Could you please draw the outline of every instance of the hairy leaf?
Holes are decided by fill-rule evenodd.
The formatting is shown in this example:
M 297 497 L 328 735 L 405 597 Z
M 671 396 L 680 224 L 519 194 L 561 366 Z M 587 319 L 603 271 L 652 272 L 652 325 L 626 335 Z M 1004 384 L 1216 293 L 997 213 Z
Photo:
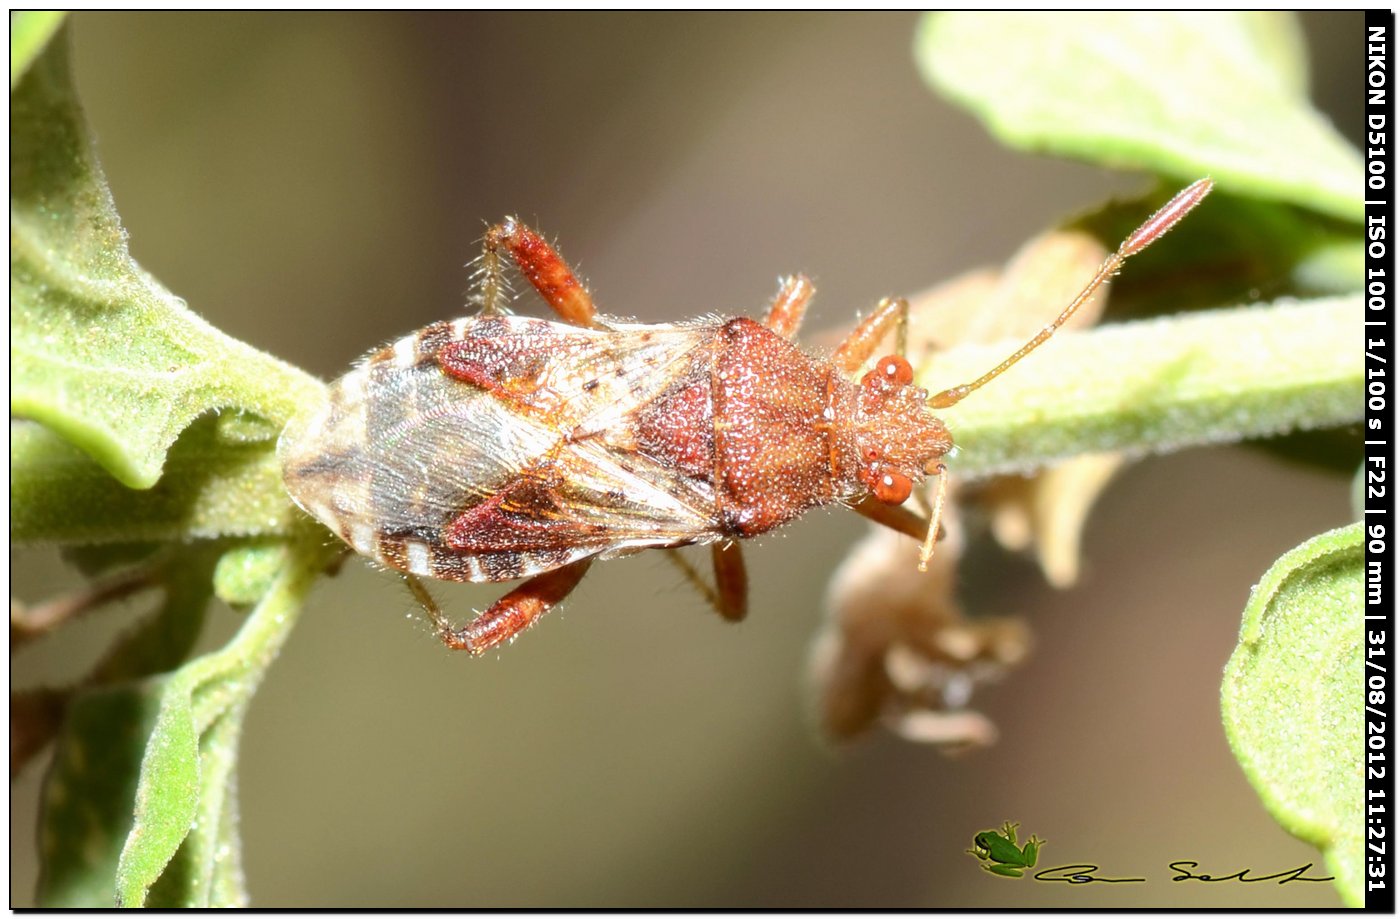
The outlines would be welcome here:
M 266 595 L 286 562 L 286 546 L 280 541 L 260 540 L 235 546 L 222 554 L 214 571 L 213 586 L 216 595 L 226 603 L 236 606 L 253 604 Z
M 44 49 L 62 24 L 66 15 L 65 11 L 11 11 L 10 16 L 10 61 L 12 90 L 35 59 Z
M 1018 148 L 1080 158 L 1119 168 L 1140 168 L 1189 180 L 1211 175 L 1221 190 L 1286 201 L 1357 223 L 1363 216 L 1361 156 L 1308 101 L 1302 43 L 1295 20 L 1288 14 L 1262 12 L 994 13 L 929 14 L 920 25 L 914 53 L 928 83 L 976 113 L 1002 142 Z
M 1133 259 L 1112 282 L 1109 315 L 1117 320 L 1253 302 L 1343 294 L 1360 290 L 1363 274 L 1359 261 L 1364 240 L 1358 226 L 1275 201 L 1258 200 L 1216 191 L 1175 231 L 1154 243 L 1149 251 Z M 1116 201 L 1072 221 L 1070 226 L 1088 230 L 1109 248 L 1114 248 L 1168 197 L 1164 194 L 1145 199 Z
M 193 419 L 210 411 L 237 409 L 269 420 L 261 427 L 267 443 L 298 405 L 318 397 L 321 385 L 306 375 L 220 333 L 189 310 L 129 258 L 125 238 L 91 146 L 69 77 L 66 35 L 60 34 L 30 68 L 11 95 L 11 415 L 38 420 L 88 453 L 125 486 L 148 489 L 159 479 L 168 447 Z
M 42 873 L 37 899 L 42 906 L 102 908 L 114 904 L 116 862 L 132 823 L 132 806 L 140 763 L 157 710 L 161 674 L 177 666 L 186 657 L 197 638 L 212 591 L 211 575 L 218 547 L 198 545 L 176 553 L 160 565 L 166 595 L 157 610 L 120 639 L 97 666 L 89 681 L 93 687 L 75 693 L 59 736 L 54 763 L 46 777 L 40 829 Z
M 946 418 L 960 451 L 948 463 L 959 476 L 1028 471 L 1062 457 L 1112 451 L 1138 454 L 1344 424 L 1360 420 L 1363 399 L 1362 356 L 1354 342 L 1363 309 L 1359 296 L 1195 313 L 1059 335 L 983 391 L 938 414 Z M 1020 340 L 991 345 L 966 346 L 940 354 L 919 375 L 919 384 L 935 391 L 970 380 L 992 367 L 1022 344 Z
M 1222 689 L 1222 716 L 1234 753 L 1268 810 L 1282 826 L 1321 849 L 1345 902 L 1359 907 L 1364 901 L 1363 784 L 1357 757 L 1363 748 L 1362 719 L 1356 696 L 1363 686 L 1363 574 L 1362 527 L 1359 523 L 1312 538 L 1277 561 L 1254 588 L 1244 613 L 1239 645 L 1228 663 Z
M 217 908 L 246 906 L 248 897 L 242 871 L 236 796 L 236 749 L 246 706 L 240 705 L 223 712 L 200 737 L 199 758 L 201 769 L 200 795 L 193 825 L 164 871 L 151 889 L 145 905 L 155 908 L 182 908 L 195 905 Z
M 273 584 L 232 641 L 221 650 L 188 663 L 159 684 L 159 708 L 140 769 L 134 821 L 117 865 L 117 902 L 132 906 L 145 904 L 149 893 L 160 905 L 202 906 L 239 904 L 245 899 L 237 854 L 235 801 L 232 784 L 243 715 L 259 682 L 288 635 L 307 592 L 337 550 L 327 547 L 321 535 L 304 533 L 285 556 L 285 563 Z
M 122 844 L 132 825 L 132 803 L 145 743 L 156 714 L 158 700 L 146 683 L 94 690 L 80 695 L 69 705 L 63 728 L 57 739 L 57 751 L 44 783 L 39 834 L 41 870 L 37 894 L 38 905 L 47 908 L 109 908 L 116 902 L 115 873 Z
M 150 490 L 136 491 L 121 484 L 89 456 L 37 423 L 11 421 L 11 538 L 15 543 L 103 543 L 282 534 L 289 532 L 300 515 L 287 498 L 282 485 L 280 467 L 270 445 L 240 443 L 224 437 L 214 416 L 205 416 L 189 426 L 171 448 L 160 480 Z

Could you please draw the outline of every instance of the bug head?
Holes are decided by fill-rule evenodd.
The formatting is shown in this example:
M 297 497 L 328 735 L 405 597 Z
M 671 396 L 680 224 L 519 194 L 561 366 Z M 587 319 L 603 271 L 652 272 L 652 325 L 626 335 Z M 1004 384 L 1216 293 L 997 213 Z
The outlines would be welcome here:
M 913 371 L 907 360 L 897 355 L 887 355 L 879 360 L 859 381 L 854 439 L 858 455 L 857 478 L 877 500 L 890 504 L 900 504 L 909 497 L 915 482 L 920 480 L 953 445 L 947 427 L 927 409 L 927 391 L 913 385 Z

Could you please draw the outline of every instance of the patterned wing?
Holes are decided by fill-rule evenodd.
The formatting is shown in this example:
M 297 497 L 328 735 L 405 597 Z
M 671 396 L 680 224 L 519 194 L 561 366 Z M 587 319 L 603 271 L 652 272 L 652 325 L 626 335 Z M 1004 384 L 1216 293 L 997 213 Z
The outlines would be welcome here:
M 708 486 L 627 448 L 625 428 L 629 412 L 661 390 L 676 367 L 687 366 L 706 337 L 698 327 L 632 327 L 627 331 L 586 330 L 520 317 L 493 317 L 438 324 L 378 352 L 332 387 L 329 405 L 287 427 L 280 446 L 288 488 L 301 506 L 340 534 L 356 550 L 397 569 L 451 580 L 494 581 L 526 576 L 583 558 L 711 539 L 713 498 Z

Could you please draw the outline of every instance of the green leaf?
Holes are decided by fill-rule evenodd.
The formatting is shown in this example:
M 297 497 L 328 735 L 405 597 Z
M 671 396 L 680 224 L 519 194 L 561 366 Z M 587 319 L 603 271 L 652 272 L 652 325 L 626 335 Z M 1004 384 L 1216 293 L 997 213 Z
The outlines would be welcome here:
M 948 464 L 959 477 L 1024 472 L 1078 454 L 1118 451 L 1139 454 L 1345 424 L 1360 420 L 1363 403 L 1363 362 L 1354 340 L 1364 310 L 1359 296 L 1186 314 L 1056 335 L 1054 339 L 980 392 L 941 412 L 959 448 Z M 963 347 L 939 354 L 918 372 L 918 383 L 933 392 L 976 378 L 1023 344 L 1021 340 Z
M 166 594 L 159 608 L 118 641 L 94 670 L 89 682 L 95 686 L 76 694 L 59 735 L 54 763 L 46 776 L 40 828 L 42 873 L 38 893 L 39 904 L 50 907 L 111 907 L 115 896 L 114 880 L 119 853 L 132 824 L 132 806 L 143 752 L 158 710 L 160 681 L 149 678 L 176 667 L 188 654 L 198 636 L 212 591 L 211 576 L 218 547 L 206 545 L 185 549 L 165 561 L 161 568 Z
M 266 595 L 286 562 L 286 546 L 279 541 L 259 541 L 231 548 L 220 557 L 213 576 L 215 594 L 226 603 L 235 606 L 252 604 Z
M 1211 175 L 1221 190 L 1286 201 L 1357 223 L 1363 218 L 1363 166 L 1359 154 L 1308 101 L 1302 44 L 1295 20 L 1287 14 L 1260 12 L 1093 13 L 952 13 L 927 15 L 916 37 L 916 58 L 927 83 L 977 114 L 999 140 L 1017 148 L 1079 158 L 1119 168 L 1140 168 L 1189 180 Z
M 12 91 L 34 60 L 43 50 L 61 26 L 66 15 L 65 11 L 11 11 L 10 16 L 10 45 L 11 87 Z
M 11 422 L 11 540 L 16 543 L 117 543 L 143 541 L 174 541 L 225 536 L 285 535 L 304 517 L 290 502 L 282 484 L 280 467 L 270 443 L 245 444 L 225 439 L 214 416 L 205 416 L 189 426 L 170 449 L 161 478 L 150 490 L 136 491 L 125 487 L 89 456 L 45 428 L 31 422 Z
M 208 412 L 233 409 L 267 419 L 258 429 L 269 442 L 298 406 L 321 397 L 322 385 L 301 372 L 220 333 L 189 310 L 129 258 L 125 238 L 91 146 L 69 77 L 66 35 L 58 35 L 11 95 L 11 415 L 38 420 L 88 453 L 125 486 L 148 489 L 160 477 L 167 450 L 190 421 Z
M 1362 233 L 1355 225 L 1306 211 L 1292 205 L 1214 192 L 1181 228 L 1154 243 L 1149 253 L 1135 259 L 1112 281 L 1109 314 L 1116 320 L 1256 301 L 1347 293 L 1360 290 L 1364 274 L 1355 258 L 1362 253 Z M 1150 198 L 1114 202 L 1070 222 L 1068 226 L 1089 231 L 1112 251 L 1176 190 L 1169 188 Z
M 1237 759 L 1268 810 L 1284 828 L 1321 849 L 1343 899 L 1352 906 L 1362 906 L 1365 864 L 1363 849 L 1363 780 L 1357 752 L 1363 749 L 1363 723 L 1358 697 L 1363 685 L 1363 531 L 1360 523 L 1319 535 L 1281 557 L 1254 588 L 1244 613 L 1239 645 L 1229 661 L 1222 688 L 1222 719 Z
M 177 675 L 157 684 L 158 711 L 142 760 L 135 795 L 134 817 L 116 866 L 116 905 L 121 906 L 143 906 L 146 889 L 157 879 L 189 832 L 196 812 L 201 791 L 197 733 L 193 720 L 187 679 Z
M 195 905 L 222 908 L 246 906 L 248 900 L 241 864 L 241 846 L 237 831 L 236 775 L 236 750 L 246 705 L 239 705 L 220 715 L 201 737 L 199 755 L 202 773 L 199 801 L 192 828 L 180 845 L 170 863 L 151 888 L 146 905 L 153 908 L 182 908 Z
M 115 873 L 122 844 L 132 825 L 132 804 L 145 742 L 157 713 L 158 698 L 147 683 L 96 690 L 79 695 L 69 706 L 53 760 L 44 783 L 39 833 L 41 868 L 36 901 L 44 908 L 109 908 L 115 903 Z
M 159 709 L 140 769 L 134 820 L 117 866 L 117 903 L 130 906 L 144 905 L 150 895 L 153 905 L 207 906 L 240 904 L 246 899 L 237 860 L 236 815 L 232 785 L 242 718 L 260 680 L 288 636 L 306 594 L 338 550 L 328 546 L 320 532 L 303 532 L 285 557 L 285 564 L 268 592 L 227 647 L 186 664 L 160 684 Z

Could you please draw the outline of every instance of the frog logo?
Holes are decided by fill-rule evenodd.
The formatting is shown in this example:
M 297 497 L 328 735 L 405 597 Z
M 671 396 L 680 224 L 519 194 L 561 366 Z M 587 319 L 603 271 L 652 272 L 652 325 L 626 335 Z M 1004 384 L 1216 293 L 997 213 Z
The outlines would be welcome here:
M 999 832 L 989 830 L 977 833 L 974 837 L 973 847 L 966 851 L 983 862 L 982 868 L 996 875 L 1009 878 L 1018 878 L 1023 876 L 1025 870 L 1036 866 L 1039 849 L 1047 843 L 1032 835 L 1024 846 L 1018 848 L 1016 833 L 1019 824 L 1006 821 Z

